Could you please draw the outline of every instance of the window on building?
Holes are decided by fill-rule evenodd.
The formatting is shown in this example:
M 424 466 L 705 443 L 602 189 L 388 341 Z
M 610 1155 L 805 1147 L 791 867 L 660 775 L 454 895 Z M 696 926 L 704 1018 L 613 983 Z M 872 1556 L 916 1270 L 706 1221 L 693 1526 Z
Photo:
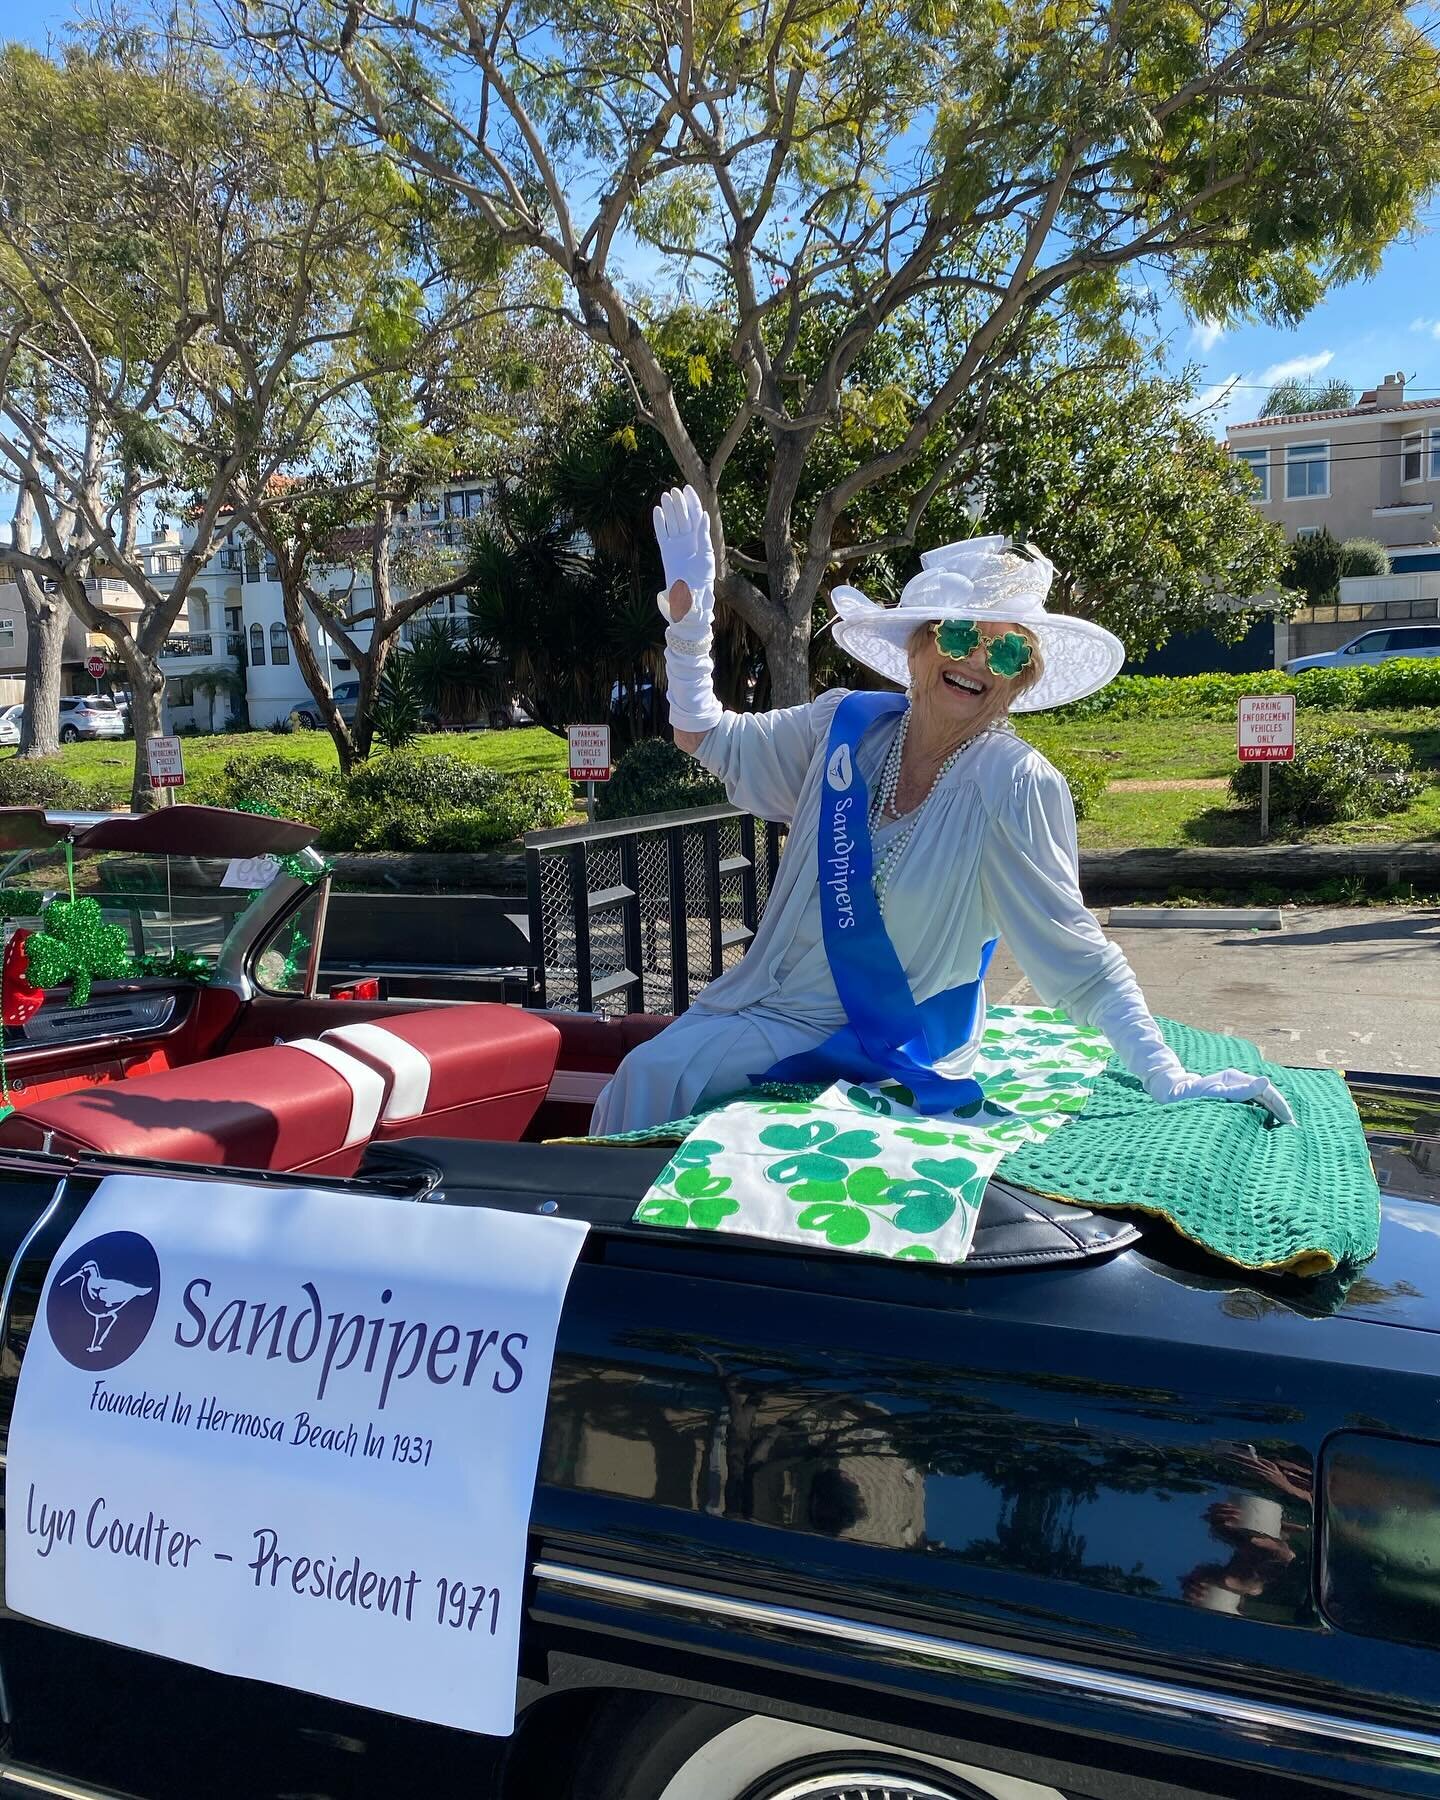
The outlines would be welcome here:
M 1247 466 L 1256 479 L 1258 486 L 1255 497 L 1261 504 L 1270 500 L 1269 479 L 1269 465 L 1268 450 L 1258 449 L 1256 450 L 1242 450 L 1235 453 L 1238 461 Z
M 258 582 L 260 578 L 260 551 L 258 543 L 253 538 L 245 540 L 244 549 L 244 578 L 246 582 Z
M 276 667 L 290 664 L 290 648 L 286 628 L 283 622 L 277 621 L 270 625 L 270 653 L 271 663 Z
M 433 496 L 420 497 L 418 504 L 418 515 L 421 521 L 433 521 L 439 519 L 441 512 L 440 498 Z
M 257 623 L 250 626 L 250 662 L 252 667 L 264 667 L 266 661 L 263 628 Z
M 195 684 L 192 677 L 169 677 L 166 683 L 166 701 L 172 708 L 187 708 L 193 706 L 196 696 Z
M 1286 477 L 1285 495 L 1288 500 L 1325 497 L 1329 496 L 1329 442 L 1285 446 Z
M 16 633 L 15 619 L 11 617 L 0 617 L 0 648 L 10 648 L 14 646 Z
M 1418 432 L 1404 436 L 1401 441 L 1401 476 L 1402 484 L 1418 483 L 1423 479 L 1424 465 L 1424 439 L 1422 434 Z
M 1322 528 L 1318 526 L 1306 526 L 1297 528 L 1295 535 L 1296 540 L 1310 539 L 1319 536 Z
M 1429 433 L 1428 478 L 1432 480 L 1440 480 L 1440 429 L 1431 429 Z
M 225 606 L 224 611 L 224 627 L 227 632 L 238 633 L 243 630 L 243 609 L 238 606 Z
M 264 559 L 264 575 L 266 580 L 273 582 L 279 579 L 278 563 L 275 557 L 267 553 Z

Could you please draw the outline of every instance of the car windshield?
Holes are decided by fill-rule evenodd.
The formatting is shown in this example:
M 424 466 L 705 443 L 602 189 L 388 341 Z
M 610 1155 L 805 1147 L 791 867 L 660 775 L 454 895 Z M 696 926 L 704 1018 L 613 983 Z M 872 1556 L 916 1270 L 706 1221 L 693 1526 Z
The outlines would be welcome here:
M 75 895 L 97 899 L 106 922 L 121 927 L 131 955 L 173 956 L 182 952 L 215 961 L 242 917 L 261 895 L 251 884 L 254 867 L 224 859 L 106 852 L 74 858 Z M 67 896 L 69 880 L 63 848 L 21 851 L 0 865 L 0 906 L 6 929 L 35 924 L 39 909 L 49 900 Z

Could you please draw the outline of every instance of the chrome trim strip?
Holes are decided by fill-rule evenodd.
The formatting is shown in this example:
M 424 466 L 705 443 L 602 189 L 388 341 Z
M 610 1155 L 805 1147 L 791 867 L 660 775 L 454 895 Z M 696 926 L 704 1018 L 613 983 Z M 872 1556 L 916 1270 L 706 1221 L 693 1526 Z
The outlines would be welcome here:
M 1357 1745 L 1440 1763 L 1440 1734 L 1371 1725 L 1351 1716 L 1250 1700 L 1231 1693 L 1182 1686 L 857 1620 L 540 1560 L 532 1566 L 536 1579 L 553 1587 L 646 1604 L 657 1610 L 705 1613 L 753 1626 L 776 1628 L 801 1637 L 841 1640 L 848 1646 L 951 1664 L 981 1674 L 1013 1677 L 1080 1693 L 1085 1699 L 1118 1702 L 1206 1717 L 1210 1721 Z
M 9 1319 L 13 1292 L 20 1265 L 33 1243 L 54 1215 L 63 1198 L 69 1179 L 69 1172 L 61 1176 L 48 1204 L 32 1223 L 12 1258 L 0 1290 L 0 1345 L 4 1345 L 8 1338 Z
M 77 1784 L 14 1765 L 0 1765 L 0 1789 L 9 1786 L 55 1797 L 55 1800 L 115 1800 L 117 1791 Z

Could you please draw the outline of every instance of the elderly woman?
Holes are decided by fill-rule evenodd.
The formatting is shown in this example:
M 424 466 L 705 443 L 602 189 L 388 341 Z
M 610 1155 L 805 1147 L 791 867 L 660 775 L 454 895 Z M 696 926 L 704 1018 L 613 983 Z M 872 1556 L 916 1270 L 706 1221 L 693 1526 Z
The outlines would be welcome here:
M 1155 1100 L 1255 1100 L 1289 1124 L 1287 1104 L 1268 1081 L 1237 1071 L 1190 1075 L 1163 1040 L 1121 950 L 1106 940 L 1079 894 L 1074 810 L 1064 778 L 1010 726 L 1010 714 L 1061 705 L 1098 690 L 1120 670 L 1124 647 L 1101 627 L 1044 609 L 1053 568 L 1040 554 L 990 537 L 931 550 L 895 608 L 875 607 L 853 588 L 835 590 L 837 644 L 906 694 L 831 691 L 809 704 L 753 716 L 724 711 L 714 693 L 710 651 L 715 568 L 708 519 L 693 488 L 668 492 L 654 514 L 664 568 L 670 715 L 677 743 L 722 780 L 735 805 L 791 828 L 762 924 L 741 963 L 710 985 L 685 1015 L 627 1057 L 597 1102 L 593 1130 L 614 1133 L 677 1118 L 752 1081 L 901 1080 L 927 1112 L 965 1104 L 979 1093 L 969 1074 L 985 1027 L 984 974 L 1002 933 L 1040 1000 L 1101 1031 Z

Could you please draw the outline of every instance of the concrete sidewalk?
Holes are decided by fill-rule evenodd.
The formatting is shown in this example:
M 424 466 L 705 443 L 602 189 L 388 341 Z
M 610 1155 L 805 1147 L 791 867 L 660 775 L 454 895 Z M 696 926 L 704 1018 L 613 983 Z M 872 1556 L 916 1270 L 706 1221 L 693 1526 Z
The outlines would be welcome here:
M 1285 908 L 1286 929 L 1267 931 L 1144 928 L 1106 932 L 1123 948 L 1154 1011 L 1198 1026 L 1250 1038 L 1276 1062 L 1347 1069 L 1440 1075 L 1440 910 L 1433 908 L 1296 908 Z M 1034 1004 L 1033 992 L 1002 943 L 986 983 L 991 1003 Z M 1099 908 L 1096 916 L 1106 925 L 1108 912 Z

